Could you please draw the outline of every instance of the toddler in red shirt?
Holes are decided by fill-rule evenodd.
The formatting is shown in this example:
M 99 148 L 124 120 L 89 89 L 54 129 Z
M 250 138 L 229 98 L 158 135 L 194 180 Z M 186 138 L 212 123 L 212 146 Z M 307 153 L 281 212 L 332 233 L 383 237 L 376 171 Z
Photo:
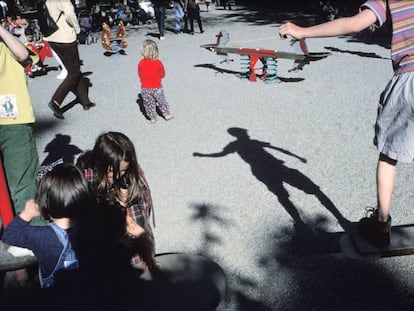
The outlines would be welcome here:
M 138 74 L 141 84 L 141 94 L 143 101 L 143 105 L 146 113 L 149 118 L 151 123 L 155 123 L 157 119 L 156 105 L 158 106 L 165 120 L 171 120 L 173 117 L 170 113 L 169 105 L 165 98 L 163 89 L 161 83 L 162 78 L 165 76 L 165 70 L 162 62 L 158 58 L 159 54 L 157 44 L 152 40 L 148 39 L 142 43 L 141 52 L 144 58 L 138 62 Z

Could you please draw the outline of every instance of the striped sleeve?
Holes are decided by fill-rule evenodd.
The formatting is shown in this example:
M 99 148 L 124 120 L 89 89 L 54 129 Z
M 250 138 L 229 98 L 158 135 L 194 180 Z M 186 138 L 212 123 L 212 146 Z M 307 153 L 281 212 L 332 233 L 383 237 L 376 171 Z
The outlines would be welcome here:
M 361 7 L 362 11 L 364 9 L 369 9 L 376 15 L 377 19 L 377 23 L 380 28 L 385 22 L 387 16 L 386 11 L 386 5 L 385 1 L 379 0 L 367 0 Z

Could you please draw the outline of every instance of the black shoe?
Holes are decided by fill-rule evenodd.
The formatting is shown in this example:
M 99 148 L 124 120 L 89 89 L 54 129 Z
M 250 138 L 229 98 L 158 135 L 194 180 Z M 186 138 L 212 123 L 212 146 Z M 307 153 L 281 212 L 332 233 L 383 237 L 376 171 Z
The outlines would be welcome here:
M 96 106 L 96 104 L 92 102 L 87 103 L 89 104 L 84 104 L 82 105 L 84 110 L 86 111 L 90 109 L 91 108 Z
M 371 244 L 378 248 L 386 248 L 390 245 L 391 231 L 391 215 L 386 222 L 382 222 L 378 220 L 378 208 L 372 209 L 372 208 L 367 212 L 372 214 L 370 214 L 360 220 L 358 224 L 358 230 L 362 237 L 366 240 Z
M 51 101 L 51 102 L 48 103 L 48 106 L 52 111 L 55 117 L 60 119 L 64 119 L 63 113 L 62 112 L 59 106 L 55 104 L 55 103 Z

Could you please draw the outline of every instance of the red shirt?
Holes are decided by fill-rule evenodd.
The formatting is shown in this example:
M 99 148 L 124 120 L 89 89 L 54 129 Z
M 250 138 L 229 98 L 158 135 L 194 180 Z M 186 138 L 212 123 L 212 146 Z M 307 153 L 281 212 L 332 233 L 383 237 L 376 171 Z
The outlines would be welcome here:
M 142 88 L 161 88 L 161 80 L 165 75 L 165 70 L 163 64 L 160 60 L 156 59 L 147 59 L 143 58 L 138 64 L 138 75 L 140 79 Z

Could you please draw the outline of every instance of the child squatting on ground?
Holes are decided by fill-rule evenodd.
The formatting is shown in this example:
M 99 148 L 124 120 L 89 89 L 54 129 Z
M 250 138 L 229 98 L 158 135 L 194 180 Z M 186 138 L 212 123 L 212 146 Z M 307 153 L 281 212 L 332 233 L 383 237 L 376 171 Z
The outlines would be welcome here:
M 151 213 L 154 224 L 153 205 L 150 190 L 143 171 L 138 163 L 134 146 L 131 140 L 124 134 L 117 132 L 108 132 L 102 134 L 97 138 L 93 150 L 88 151 L 79 157 L 78 162 L 78 166 L 82 168 L 90 189 L 97 198 L 99 204 L 105 201 L 115 202 L 118 207 L 125 213 L 126 236 L 121 237 L 122 242 L 129 245 L 133 252 L 131 262 L 134 267 L 141 267 L 155 269 L 159 267 L 154 257 L 155 253 L 155 244 L 154 237 L 150 222 Z
M 39 280 L 42 288 L 52 288 L 55 284 L 55 275 L 61 270 L 71 270 L 79 268 L 79 262 L 75 251 L 78 229 L 78 218 L 89 203 L 89 195 L 88 184 L 81 171 L 72 165 L 61 165 L 55 167 L 52 171 L 48 172 L 39 183 L 35 200 L 27 200 L 24 210 L 12 220 L 5 230 L 2 239 L 7 244 L 25 248 L 32 250 L 38 259 L 39 267 Z M 50 222 L 45 226 L 34 226 L 28 225 L 32 219 L 41 215 Z
M 141 53 L 144 58 L 138 62 L 138 74 L 141 84 L 141 94 L 145 111 L 151 123 L 155 123 L 157 119 L 156 105 L 158 106 L 163 116 L 167 121 L 173 118 L 173 117 L 170 113 L 169 105 L 165 98 L 163 89 L 160 81 L 165 77 L 165 70 L 163 64 L 158 58 L 159 54 L 157 44 L 152 40 L 147 39 L 142 44 Z
M 370 0 L 362 4 L 360 12 L 352 17 L 341 18 L 318 25 L 304 28 L 291 23 L 286 23 L 279 28 L 279 35 L 283 38 L 290 36 L 299 39 L 315 37 L 325 37 L 349 34 L 359 32 L 371 26 L 382 26 L 390 16 L 393 29 L 391 47 L 392 62 L 394 70 L 394 75 L 381 95 L 378 107 L 374 142 L 380 153 L 377 168 L 377 208 L 372 209 L 366 216 L 359 221 L 358 227 L 361 235 L 374 245 L 378 247 L 388 247 L 390 243 L 391 225 L 390 207 L 395 182 L 396 166 L 397 162 L 410 163 L 414 158 L 414 128 L 410 124 L 414 117 L 414 96 L 413 92 L 414 76 L 414 43 L 411 38 L 414 31 L 414 1 L 408 0 Z

